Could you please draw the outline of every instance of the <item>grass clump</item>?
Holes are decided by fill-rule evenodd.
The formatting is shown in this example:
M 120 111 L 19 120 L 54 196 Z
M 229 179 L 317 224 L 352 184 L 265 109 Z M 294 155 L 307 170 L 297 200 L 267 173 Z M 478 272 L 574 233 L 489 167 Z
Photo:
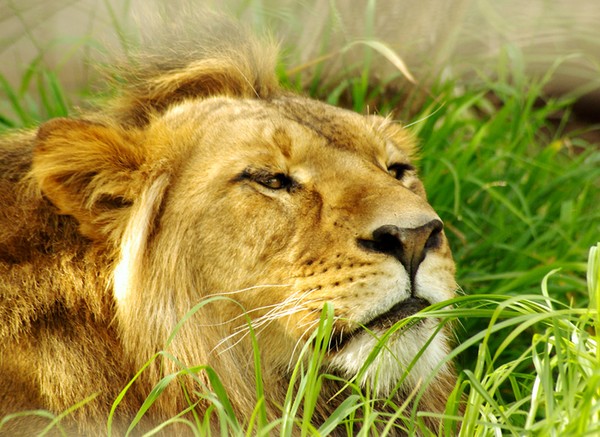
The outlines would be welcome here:
M 600 374 L 597 326 L 599 319 L 595 306 L 600 290 L 595 284 L 600 276 L 598 267 L 599 245 L 590 250 L 588 274 L 596 278 L 590 282 L 590 306 L 586 308 L 575 308 L 550 298 L 550 285 L 554 271 L 544 278 L 539 295 L 507 297 L 503 296 L 478 296 L 480 302 L 468 309 L 465 316 L 478 317 L 490 322 L 488 328 L 465 340 L 458 350 L 473 347 L 478 353 L 473 367 L 463 370 L 462 381 L 457 385 L 464 388 L 468 399 L 460 435 L 571 435 L 575 436 L 596 435 L 600 430 Z M 520 336 L 529 331 L 535 333 L 525 335 L 530 340 L 526 345 Z M 507 355 L 505 351 L 513 348 L 517 349 Z M 500 342 L 493 341 L 493 337 L 500 337 Z

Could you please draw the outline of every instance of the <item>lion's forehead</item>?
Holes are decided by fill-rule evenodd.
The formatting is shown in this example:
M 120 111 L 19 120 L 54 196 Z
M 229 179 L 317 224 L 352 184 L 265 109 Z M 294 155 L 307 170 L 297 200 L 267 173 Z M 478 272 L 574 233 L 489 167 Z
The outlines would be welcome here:
M 398 144 L 397 138 L 389 135 L 385 128 L 388 124 L 383 118 L 366 117 L 351 111 L 331 106 L 314 100 L 298 97 L 281 97 L 271 100 L 238 99 L 225 97 L 216 97 L 199 101 L 189 101 L 171 108 L 164 117 L 173 127 L 179 128 L 184 120 L 193 123 L 204 136 L 207 125 L 212 133 L 210 137 L 213 142 L 218 141 L 221 147 L 228 143 L 236 147 L 256 148 L 257 145 L 270 145 L 280 149 L 286 154 L 292 153 L 294 149 L 303 149 L 309 145 L 340 150 L 362 155 L 371 161 L 384 160 L 389 156 L 404 158 L 408 155 L 405 149 L 411 148 L 413 144 Z

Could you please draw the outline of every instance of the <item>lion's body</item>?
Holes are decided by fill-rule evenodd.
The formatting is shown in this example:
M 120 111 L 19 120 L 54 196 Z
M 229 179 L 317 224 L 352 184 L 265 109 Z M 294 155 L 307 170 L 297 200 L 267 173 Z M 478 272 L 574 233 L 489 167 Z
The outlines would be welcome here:
M 0 144 L 0 251 L 0 388 L 0 415 L 28 410 L 47 409 L 57 412 L 65 410 L 86 397 L 103 390 L 96 408 L 80 411 L 91 417 L 99 411 L 106 415 L 106 409 L 135 370 L 122 352 L 115 326 L 111 326 L 114 309 L 110 296 L 106 294 L 110 268 L 104 260 L 106 256 L 90 247 L 90 243 L 78 234 L 76 221 L 70 216 L 57 215 L 51 204 L 26 183 L 22 182 L 31 167 L 33 141 L 25 135 Z M 11 435 L 28 434 L 29 430 L 42 429 L 49 421 L 30 416 L 8 422 L 0 431 Z
M 325 301 L 335 306 L 334 343 L 328 353 L 325 370 L 350 378 L 357 373 L 376 341 L 360 329 L 363 324 L 378 334 L 423 304 L 440 302 L 454 295 L 454 265 L 439 222 L 410 163 L 414 145 L 404 130 L 380 117 L 365 117 L 280 90 L 275 77 L 273 50 L 248 41 L 237 51 L 215 49 L 210 56 L 145 73 L 111 105 L 78 120 L 56 119 L 41 126 L 38 131 L 5 138 L 0 145 L 0 415 L 30 409 L 47 409 L 58 414 L 88 397 L 97 396 L 63 421 L 81 432 L 99 432 L 118 393 L 157 352 L 165 350 L 185 366 L 210 365 L 220 377 L 241 420 L 249 420 L 256 403 L 252 349 L 243 308 L 253 321 L 260 348 L 269 416 L 276 417 L 289 380 L 290 363 L 317 324 Z M 361 381 L 387 397 L 408 365 L 435 330 L 435 321 L 429 318 L 399 336 Z M 117 427 L 131 419 L 154 385 L 166 374 L 181 369 L 172 359 L 156 359 L 133 384 L 115 413 Z M 433 341 L 397 394 L 397 401 L 432 374 L 448 350 L 443 330 Z M 181 389 L 173 383 L 145 416 L 149 427 L 182 411 L 188 405 Z M 420 403 L 421 408 L 441 412 L 452 381 L 451 369 L 444 364 Z M 329 383 L 318 406 L 315 421 L 323 420 L 340 401 L 328 399 L 340 387 Z M 171 336 L 178 322 L 200 301 L 221 295 L 196 313 Z M 192 391 L 209 382 L 201 371 L 196 382 L 184 382 Z M 29 419 L 5 424 L 13 429 L 38 426 Z

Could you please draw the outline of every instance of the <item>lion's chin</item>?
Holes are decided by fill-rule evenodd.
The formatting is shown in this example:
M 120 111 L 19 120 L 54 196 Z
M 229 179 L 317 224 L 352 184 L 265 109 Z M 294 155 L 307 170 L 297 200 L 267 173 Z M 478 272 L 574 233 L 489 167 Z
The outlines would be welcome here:
M 372 353 L 379 344 L 379 340 L 386 330 L 379 327 L 368 332 L 364 331 L 354 334 L 338 349 L 330 351 L 328 358 L 329 369 L 348 379 L 358 376 L 360 385 L 365 386 L 369 385 L 380 396 L 386 397 L 396 389 L 410 390 L 430 381 L 438 373 L 446 373 L 449 367 L 445 360 L 449 351 L 446 336 L 443 330 L 435 333 L 436 320 L 432 319 L 425 319 L 419 321 L 414 325 L 406 329 L 401 329 L 392 334 L 384 346 L 371 358 Z

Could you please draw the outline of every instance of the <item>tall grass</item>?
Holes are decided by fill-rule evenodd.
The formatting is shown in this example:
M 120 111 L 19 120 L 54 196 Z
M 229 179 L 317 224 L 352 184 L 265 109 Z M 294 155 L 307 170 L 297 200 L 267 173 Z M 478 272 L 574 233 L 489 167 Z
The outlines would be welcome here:
M 543 88 L 554 71 L 536 79 L 525 76 L 521 58 L 510 47 L 499 60 L 494 77 L 483 76 L 466 84 L 451 80 L 433 85 L 423 99 L 414 94 L 398 93 L 367 81 L 370 60 L 358 77 L 343 77 L 335 84 L 322 84 L 317 75 L 305 92 L 334 104 L 346 105 L 359 112 L 395 112 L 421 141 L 422 152 L 419 165 L 432 204 L 444 220 L 458 266 L 458 279 L 465 293 L 452 301 L 453 309 L 434 307 L 415 317 L 439 317 L 455 326 L 459 344 L 449 357 L 458 363 L 459 377 L 452 399 L 466 399 L 465 415 L 459 415 L 451 401 L 445 416 L 445 434 L 453 435 L 454 423 L 461 423 L 461 436 L 538 435 L 598 435 L 600 431 L 600 352 L 597 347 L 600 328 L 600 249 L 595 244 L 600 238 L 600 145 L 590 144 L 565 129 L 571 114 L 571 99 L 545 97 Z M 347 382 L 354 392 L 318 430 L 309 421 L 322 378 L 333 378 L 320 370 L 323 348 L 331 327 L 332 307 L 325 306 L 320 325 L 302 353 L 308 360 L 298 361 L 280 418 L 270 423 L 264 414 L 260 373 L 255 380 L 258 395 L 256 413 L 251 422 L 243 425 L 237 420 L 215 373 L 201 364 L 167 377 L 156 386 L 131 427 L 171 381 L 181 375 L 207 371 L 213 384 L 201 397 L 213 403 L 205 417 L 176 417 L 161 426 L 185 422 L 196 435 L 210 434 L 210 415 L 217 416 L 225 432 L 234 435 L 265 435 L 277 428 L 280 434 L 325 435 L 340 426 L 351 435 L 356 422 L 362 424 L 361 435 L 395 433 L 394 423 L 402 423 L 411 431 L 428 435 L 421 416 L 406 405 L 397 408 L 397 422 L 372 409 L 372 398 L 351 381 Z M 0 129 L 32 126 L 47 118 L 68 115 L 71 100 L 63 91 L 58 76 L 36 59 L 23 74 L 21 84 L 11 85 L 0 75 Z M 416 111 L 405 112 L 397 104 L 408 97 L 413 109 L 415 100 L 421 102 Z M 369 59 L 385 51 L 374 44 L 365 44 Z M 301 82 L 281 69 L 282 81 L 293 87 Z M 37 413 L 54 419 L 49 428 L 60 425 L 61 416 Z M 378 431 L 375 426 L 383 421 L 389 425 Z M 0 426 L 13 417 L 2 418 Z M 400 329 L 406 320 L 391 329 Z
M 25 71 L 19 84 L 11 84 L 4 75 L 0 73 L 0 113 L 0 132 L 9 129 L 28 127 L 32 127 L 46 119 L 54 117 L 67 116 L 71 105 L 69 98 L 64 92 L 57 74 L 42 63 L 40 58 L 36 58 L 30 63 Z
M 597 435 L 600 430 L 600 364 L 598 348 L 598 315 L 597 300 L 600 295 L 598 262 L 600 245 L 591 249 L 588 267 L 590 304 L 588 308 L 575 308 L 550 298 L 549 285 L 553 271 L 544 278 L 539 295 L 509 297 L 505 296 L 479 296 L 480 302 L 465 313 L 466 317 L 482 317 L 489 323 L 488 328 L 465 340 L 458 350 L 473 346 L 478 350 L 474 366 L 463 370 L 460 386 L 468 389 L 468 403 L 463 420 L 462 435 Z M 519 339 L 527 331 L 531 332 L 526 343 Z M 517 348 L 507 356 L 504 350 Z

